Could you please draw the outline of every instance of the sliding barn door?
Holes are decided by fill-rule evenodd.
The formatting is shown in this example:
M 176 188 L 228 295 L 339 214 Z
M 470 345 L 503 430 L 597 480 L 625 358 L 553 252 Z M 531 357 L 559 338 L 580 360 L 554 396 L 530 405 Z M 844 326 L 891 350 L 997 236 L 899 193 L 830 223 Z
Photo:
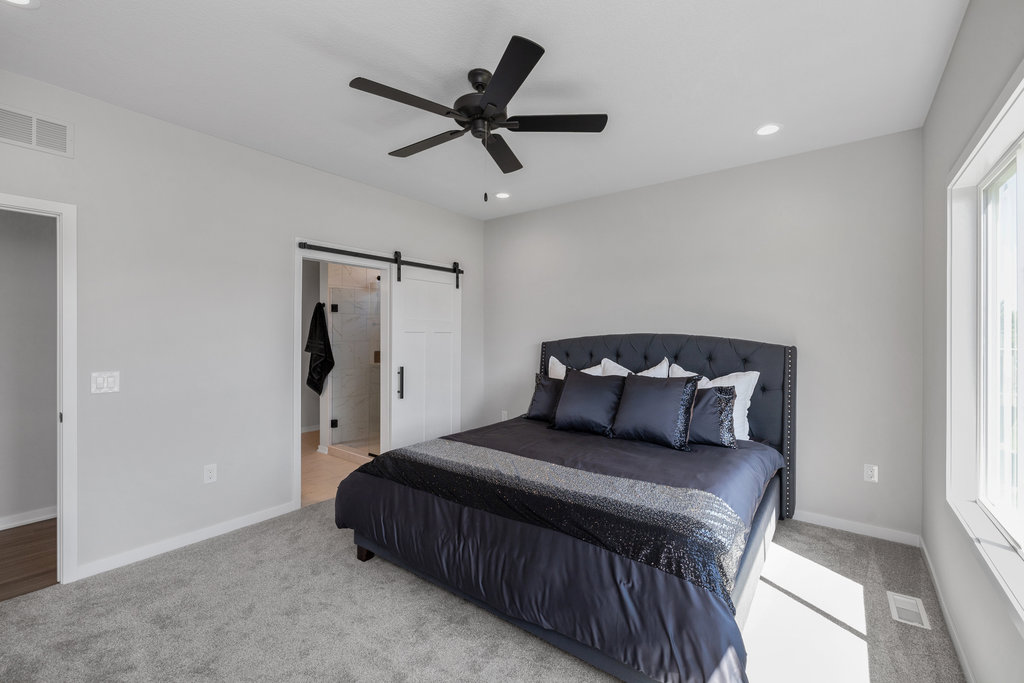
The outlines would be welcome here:
M 461 422 L 460 390 L 461 328 L 461 289 L 456 289 L 455 274 L 412 267 L 402 267 L 400 282 L 397 268 L 392 268 L 391 296 L 392 378 L 390 448 L 396 448 L 459 431 Z

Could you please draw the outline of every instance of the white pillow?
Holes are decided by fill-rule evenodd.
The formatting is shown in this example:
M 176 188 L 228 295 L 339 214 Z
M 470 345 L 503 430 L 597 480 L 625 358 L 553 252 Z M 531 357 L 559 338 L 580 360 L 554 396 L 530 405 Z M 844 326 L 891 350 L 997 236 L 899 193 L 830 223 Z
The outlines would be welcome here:
M 752 396 L 755 391 L 760 372 L 754 371 L 733 373 L 713 379 L 702 378 L 698 384 L 698 389 L 705 389 L 718 386 L 734 386 L 736 391 L 736 398 L 734 406 L 734 430 L 736 438 L 740 440 L 750 440 L 748 416 Z M 670 377 L 683 377 L 694 376 L 699 373 L 690 372 L 673 363 L 670 368 Z
M 616 362 L 608 358 L 603 358 L 601 366 L 603 376 L 626 376 L 634 373 Z M 669 369 L 669 362 L 667 358 L 663 358 L 661 362 L 654 366 L 648 369 L 635 374 L 648 377 L 667 378 Z
M 549 356 L 548 371 L 549 378 L 558 379 L 565 379 L 567 366 L 559 361 L 553 356 Z M 581 370 L 585 374 L 601 376 L 602 372 L 602 365 L 600 364 Z
M 699 373 L 694 373 L 686 370 L 674 363 L 669 367 L 669 377 L 688 377 L 695 376 Z
M 643 376 L 661 378 L 669 378 L 669 368 L 670 364 L 666 356 L 656 365 L 637 374 Z

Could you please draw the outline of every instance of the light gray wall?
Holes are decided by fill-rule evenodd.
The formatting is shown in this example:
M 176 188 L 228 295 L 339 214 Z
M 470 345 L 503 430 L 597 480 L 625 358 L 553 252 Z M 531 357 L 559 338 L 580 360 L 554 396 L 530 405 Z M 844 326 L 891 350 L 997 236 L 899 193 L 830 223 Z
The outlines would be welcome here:
M 921 375 L 921 138 L 913 131 L 492 221 L 485 227 L 487 418 L 496 421 L 502 408 L 515 415 L 527 409 L 541 340 L 589 334 L 638 331 L 695 333 L 794 344 L 798 347 L 798 509 L 915 534 L 920 531 Z M 880 484 L 863 483 L 863 463 L 880 465 Z
M 975 680 L 980 682 L 1020 680 L 1024 665 L 1024 639 L 1013 624 L 1008 601 L 945 500 L 946 449 L 946 191 L 954 165 L 984 117 L 1024 57 L 1024 3 L 1014 0 L 971 0 L 923 130 L 925 170 L 924 204 L 925 218 L 924 253 L 925 275 L 924 302 L 924 455 L 923 538 L 937 576 L 938 586 L 953 620 L 955 631 Z
M 58 453 L 57 400 L 58 301 L 57 287 L 56 223 L 55 218 L 0 210 L 0 379 L 0 523 L 5 518 L 55 506 L 57 501 L 57 457 Z
M 309 326 L 313 310 L 320 299 L 320 262 L 304 260 L 302 272 L 302 312 L 301 316 L 303 341 L 308 337 Z M 319 406 L 320 396 L 306 385 L 305 380 L 308 373 L 309 359 L 309 353 L 302 352 L 300 377 L 298 379 L 302 387 L 301 406 L 301 427 L 310 428 L 319 426 Z
M 483 237 L 480 222 L 153 119 L 31 79 L 0 71 L 3 103 L 75 124 L 76 156 L 72 159 L 0 144 L 0 191 L 78 205 L 79 439 L 80 562 L 86 563 L 287 503 L 291 499 L 294 360 L 295 238 L 302 237 L 388 253 L 398 248 L 410 258 L 465 263 L 463 306 L 463 424 L 470 427 L 482 421 Z M 88 394 L 90 370 L 121 370 L 121 394 Z M 218 482 L 203 485 L 202 470 L 206 463 L 218 463 Z

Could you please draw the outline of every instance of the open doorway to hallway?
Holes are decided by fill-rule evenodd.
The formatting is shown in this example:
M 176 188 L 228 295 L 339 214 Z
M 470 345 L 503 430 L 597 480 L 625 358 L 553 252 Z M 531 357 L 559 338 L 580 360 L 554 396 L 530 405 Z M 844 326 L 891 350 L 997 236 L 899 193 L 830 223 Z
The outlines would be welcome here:
M 57 219 L 53 216 L 0 209 L 0 321 L 0 433 L 0 601 L 57 583 L 57 528 L 59 436 L 59 315 Z

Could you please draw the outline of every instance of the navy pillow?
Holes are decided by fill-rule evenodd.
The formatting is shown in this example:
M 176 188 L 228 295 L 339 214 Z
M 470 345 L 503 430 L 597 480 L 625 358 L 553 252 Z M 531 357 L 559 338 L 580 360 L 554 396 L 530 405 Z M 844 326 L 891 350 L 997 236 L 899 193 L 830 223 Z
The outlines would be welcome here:
M 564 380 L 551 378 L 541 373 L 537 373 L 534 393 L 526 415 L 530 419 L 542 420 L 551 423 L 554 419 L 556 410 L 564 384 Z
M 736 386 L 721 386 L 698 390 L 690 424 L 689 443 L 700 443 L 731 448 L 736 448 L 734 421 L 734 409 L 736 398 Z
M 691 416 L 700 376 L 676 378 L 659 378 L 631 375 L 625 378 L 624 388 L 612 431 L 614 438 L 645 441 L 680 450 L 687 450 Z
M 554 427 L 560 430 L 578 431 L 609 435 L 623 389 L 625 378 L 616 376 L 595 376 L 570 369 L 564 381 L 562 393 L 555 412 Z

